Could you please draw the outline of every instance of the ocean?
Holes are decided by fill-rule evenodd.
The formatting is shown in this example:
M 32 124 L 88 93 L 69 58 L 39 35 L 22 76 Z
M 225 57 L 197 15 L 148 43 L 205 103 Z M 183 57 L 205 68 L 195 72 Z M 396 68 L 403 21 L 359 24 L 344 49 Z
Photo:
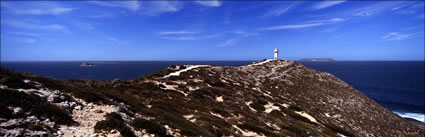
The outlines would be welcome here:
M 371 98 L 386 108 L 398 114 L 403 117 L 407 117 L 416 119 L 425 122 L 425 74 L 424 61 L 346 61 L 324 62 L 301 62 L 300 63 L 317 70 L 330 73 L 343 80 L 359 91 Z M 1 67 L 20 72 L 28 72 L 39 75 L 60 79 L 80 79 L 103 80 L 111 80 L 115 78 L 126 80 L 138 78 L 142 76 L 165 68 L 171 65 L 188 64 L 204 64 L 224 66 L 238 66 L 247 64 L 253 61 L 109 61 L 100 63 L 90 67 L 80 67 L 81 61 L 76 62 L 1 62 Z

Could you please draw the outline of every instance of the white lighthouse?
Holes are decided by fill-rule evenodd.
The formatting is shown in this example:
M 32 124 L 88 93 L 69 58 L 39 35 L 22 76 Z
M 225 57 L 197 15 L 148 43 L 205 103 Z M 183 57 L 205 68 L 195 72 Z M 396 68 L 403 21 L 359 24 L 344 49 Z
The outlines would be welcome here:
M 274 51 L 274 60 L 278 60 L 278 52 L 279 52 L 277 48 L 275 48 Z

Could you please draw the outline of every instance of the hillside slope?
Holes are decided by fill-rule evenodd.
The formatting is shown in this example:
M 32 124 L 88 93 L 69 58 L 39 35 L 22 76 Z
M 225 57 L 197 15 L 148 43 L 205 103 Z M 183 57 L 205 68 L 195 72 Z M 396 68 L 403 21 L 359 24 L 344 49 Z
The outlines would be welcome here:
M 22 73 L 11 72 L 2 69 L 0 75 L 0 136 L 11 135 L 70 136 L 140 136 L 145 135 L 168 136 L 313 136 L 356 136 L 360 137 L 373 136 L 424 136 L 424 131 L 411 124 L 406 120 L 386 109 L 331 74 L 317 71 L 291 61 L 279 60 L 264 60 L 243 66 L 235 67 L 200 65 L 188 65 L 172 66 L 138 79 L 126 81 L 59 80 Z

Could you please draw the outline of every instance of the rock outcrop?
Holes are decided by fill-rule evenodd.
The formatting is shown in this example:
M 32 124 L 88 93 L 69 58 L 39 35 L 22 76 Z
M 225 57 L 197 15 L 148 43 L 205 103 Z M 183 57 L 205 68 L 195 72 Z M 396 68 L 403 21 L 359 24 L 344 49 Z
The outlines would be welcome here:
M 2 69 L 0 75 L 0 136 L 150 136 L 312 136 L 316 137 L 341 136 L 356 136 L 360 137 L 373 136 L 379 137 L 414 136 L 424 136 L 424 131 L 401 117 L 384 108 L 343 81 L 328 73 L 317 71 L 291 61 L 279 60 L 264 60 L 243 66 L 233 67 L 202 65 L 183 65 L 170 67 L 135 80 L 121 81 L 59 80 L 22 73 L 11 72 Z

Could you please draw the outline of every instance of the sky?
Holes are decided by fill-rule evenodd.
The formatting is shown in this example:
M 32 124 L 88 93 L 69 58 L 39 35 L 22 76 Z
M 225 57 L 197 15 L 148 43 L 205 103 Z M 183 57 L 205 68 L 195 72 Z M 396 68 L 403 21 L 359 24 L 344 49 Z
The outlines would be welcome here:
M 1 61 L 118 61 L 147 60 L 260 60 L 273 57 L 273 49 L 278 47 L 280 59 L 295 60 L 305 58 L 332 58 L 336 60 L 424 60 L 424 1 L 287 1 L 216 1 L 209 1 L 35 1 L 31 2 L 1 1 Z

